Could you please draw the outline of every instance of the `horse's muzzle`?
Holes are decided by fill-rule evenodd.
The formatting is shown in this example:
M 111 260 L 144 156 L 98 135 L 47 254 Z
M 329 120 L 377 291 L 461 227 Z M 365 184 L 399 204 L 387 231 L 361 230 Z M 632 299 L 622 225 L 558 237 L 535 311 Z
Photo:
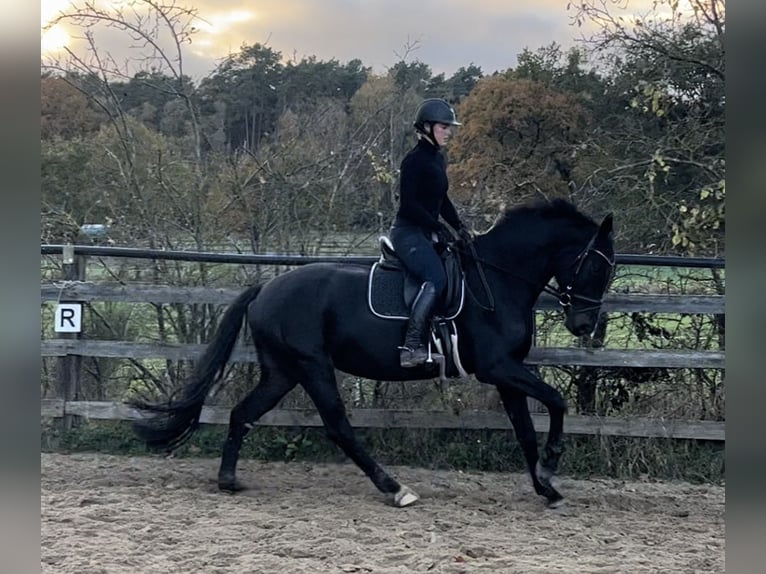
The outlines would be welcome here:
M 594 332 L 597 324 L 599 314 L 598 311 L 589 311 L 579 312 L 573 311 L 568 314 L 565 321 L 566 328 L 574 335 L 578 337 L 588 335 Z

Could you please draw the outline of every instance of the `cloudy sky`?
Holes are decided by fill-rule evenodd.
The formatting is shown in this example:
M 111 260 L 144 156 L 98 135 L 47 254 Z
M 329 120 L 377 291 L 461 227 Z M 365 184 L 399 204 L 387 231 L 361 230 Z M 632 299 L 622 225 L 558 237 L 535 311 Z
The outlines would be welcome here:
M 408 44 L 416 47 L 407 57 L 407 61 L 418 60 L 429 65 L 435 73 L 443 72 L 448 76 L 460 67 L 475 63 L 485 74 L 515 66 L 517 54 L 527 47 L 533 49 L 556 42 L 565 47 L 572 46 L 584 30 L 571 24 L 572 12 L 567 10 L 568 0 L 196 0 L 177 0 L 177 4 L 196 9 L 201 19 L 196 26 L 199 30 L 186 50 L 186 73 L 196 79 L 209 74 L 220 59 L 239 50 L 243 44 L 263 43 L 282 53 L 284 58 L 315 56 L 320 60 L 336 59 L 343 63 L 356 58 L 380 74 L 404 56 Z M 65 45 L 77 50 L 78 43 L 73 29 L 60 25 L 41 35 L 41 47 L 44 57 Z M 129 57 L 128 44 L 113 31 L 97 30 L 95 39 L 100 49 L 109 50 L 117 59 Z M 41 13 L 43 26 L 71 3 L 67 0 L 41 0 Z M 129 5 L 131 0 L 93 0 L 100 6 Z M 631 0 L 634 7 L 652 0 Z

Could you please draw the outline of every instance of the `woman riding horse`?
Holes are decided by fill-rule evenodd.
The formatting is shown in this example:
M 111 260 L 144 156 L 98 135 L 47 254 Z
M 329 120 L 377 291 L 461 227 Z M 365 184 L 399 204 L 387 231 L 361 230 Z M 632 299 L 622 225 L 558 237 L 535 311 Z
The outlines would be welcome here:
M 443 99 L 430 98 L 423 101 L 417 112 L 414 124 L 418 140 L 416 145 L 402 160 L 400 168 L 400 189 L 399 208 L 390 231 L 390 237 L 395 250 L 409 272 L 421 282 L 421 287 L 412 305 L 404 343 L 400 348 L 400 366 L 409 368 L 425 363 L 428 357 L 425 341 L 434 307 L 446 286 L 446 275 L 441 259 L 434 249 L 434 242 L 441 235 L 450 236 L 444 225 L 439 220 L 439 215 L 456 231 L 468 240 L 470 237 L 447 193 L 449 185 L 446 169 L 446 159 L 440 151 L 450 138 L 452 127 L 462 125 L 457 120 L 453 108 Z

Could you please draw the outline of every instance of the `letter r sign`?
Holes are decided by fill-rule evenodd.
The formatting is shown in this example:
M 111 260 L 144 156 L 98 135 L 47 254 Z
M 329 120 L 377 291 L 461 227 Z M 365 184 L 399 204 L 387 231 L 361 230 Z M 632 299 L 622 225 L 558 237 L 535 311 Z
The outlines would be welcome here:
M 55 323 L 54 328 L 55 332 L 72 333 L 77 333 L 81 332 L 81 327 L 82 307 L 80 303 L 62 303 L 57 305 L 55 313 Z

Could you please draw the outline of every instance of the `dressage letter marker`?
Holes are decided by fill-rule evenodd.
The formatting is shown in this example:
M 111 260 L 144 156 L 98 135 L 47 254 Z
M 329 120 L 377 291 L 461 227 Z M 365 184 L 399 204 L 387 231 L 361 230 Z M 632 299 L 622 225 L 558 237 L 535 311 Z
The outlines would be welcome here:
M 80 303 L 62 303 L 57 306 L 55 313 L 55 324 L 54 328 L 55 332 L 72 333 L 77 333 L 81 332 L 81 327 L 82 307 Z

